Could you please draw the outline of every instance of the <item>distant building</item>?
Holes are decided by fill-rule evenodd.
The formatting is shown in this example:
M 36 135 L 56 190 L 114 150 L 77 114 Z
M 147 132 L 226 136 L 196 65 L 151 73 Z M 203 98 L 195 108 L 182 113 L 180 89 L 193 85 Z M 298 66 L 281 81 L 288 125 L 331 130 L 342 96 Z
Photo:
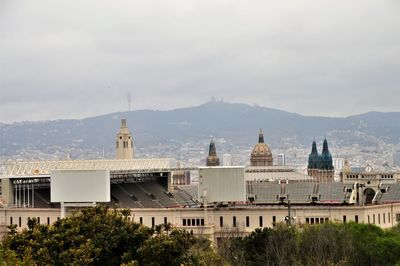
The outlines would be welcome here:
M 340 182 L 343 182 L 345 184 L 357 184 L 359 189 L 356 197 L 362 200 L 365 204 L 375 204 L 381 201 L 382 198 L 384 198 L 388 191 L 391 184 L 397 184 L 399 180 L 399 174 L 395 172 L 387 172 L 375 171 L 372 166 L 367 164 L 367 167 L 351 167 L 346 159 L 343 169 L 340 174 Z
M 400 152 L 397 152 L 393 153 L 393 165 L 396 166 L 400 166 Z
M 223 157 L 223 166 L 232 166 L 232 156 L 229 154 L 224 154 Z
M 277 161 L 277 165 L 280 166 L 286 166 L 286 157 L 284 153 L 280 153 L 282 154 L 278 154 Z
M 132 136 L 127 125 L 126 119 L 122 119 L 121 121 L 121 125 L 116 137 L 116 159 L 118 160 L 122 160 L 133 159 L 134 155 L 133 140 Z
M 316 143 L 317 142 L 313 141 L 312 146 L 312 150 L 309 156 L 307 171 L 309 176 L 315 177 L 319 182 L 330 182 L 334 181 L 334 169 L 332 157 L 331 153 L 329 151 L 328 144 L 325 138 L 323 144 L 323 149 L 321 155 L 318 153 Z
M 206 166 L 219 166 L 220 164 L 218 156 L 217 156 L 215 144 L 213 140 L 211 140 L 209 147 L 209 153 L 207 157 L 206 164 Z
M 273 164 L 273 159 L 271 151 L 267 144 L 264 143 L 264 137 L 262 129 L 260 129 L 259 138 L 258 142 L 254 147 L 251 154 L 250 163 L 251 166 L 272 166 Z
M 339 177 L 340 173 L 342 170 L 344 166 L 345 159 L 343 158 L 335 157 L 337 158 L 333 158 L 334 174 L 335 177 Z

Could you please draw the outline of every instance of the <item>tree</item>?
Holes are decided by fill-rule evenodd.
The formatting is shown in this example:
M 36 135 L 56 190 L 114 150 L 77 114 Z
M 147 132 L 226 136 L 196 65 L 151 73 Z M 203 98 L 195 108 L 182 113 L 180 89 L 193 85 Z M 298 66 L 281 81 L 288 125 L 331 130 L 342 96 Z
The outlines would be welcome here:
M 198 265 L 214 265 L 218 261 L 218 257 L 212 248 L 210 240 L 197 238 L 185 231 L 175 229 L 169 224 L 157 225 L 157 231 L 133 222 L 129 219 L 130 211 L 126 210 L 119 211 L 114 209 L 110 209 L 104 206 L 83 209 L 66 218 L 59 220 L 51 226 L 38 224 L 36 219 L 29 219 L 28 228 L 17 234 L 15 226 L 10 226 L 10 233 L 5 237 L 0 246 L 0 265 L 110 265 L 179 265 L 183 264 Z

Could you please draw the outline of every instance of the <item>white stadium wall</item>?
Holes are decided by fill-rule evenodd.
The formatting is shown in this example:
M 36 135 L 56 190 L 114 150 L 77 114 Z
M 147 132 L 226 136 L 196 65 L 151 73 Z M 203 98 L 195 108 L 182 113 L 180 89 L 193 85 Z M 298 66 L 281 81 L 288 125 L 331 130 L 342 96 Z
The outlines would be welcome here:
M 55 170 L 51 172 L 50 182 L 51 202 L 62 202 L 66 203 L 87 202 L 110 202 L 110 170 Z
M 198 189 L 199 201 L 202 202 L 208 201 L 209 203 L 214 202 L 242 202 L 246 201 L 246 197 L 244 176 L 245 168 L 243 167 L 199 167 L 199 184 Z

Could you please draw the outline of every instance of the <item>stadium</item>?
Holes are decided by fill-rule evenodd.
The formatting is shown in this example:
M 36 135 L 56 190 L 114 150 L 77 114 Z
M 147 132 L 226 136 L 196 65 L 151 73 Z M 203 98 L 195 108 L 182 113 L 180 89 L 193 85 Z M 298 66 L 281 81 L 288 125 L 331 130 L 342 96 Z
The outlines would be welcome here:
M 397 173 L 379 173 L 368 167 L 363 171 L 354 171 L 346 164 L 342 171 L 340 182 L 334 182 L 330 176 L 332 168 L 326 166 L 320 169 L 312 168 L 313 161 L 309 162 L 309 175 L 299 173 L 288 167 L 273 165 L 273 159 L 269 148 L 264 142 L 262 130 L 252 153 L 250 166 L 220 166 L 214 143 L 210 144 L 207 166 L 189 167 L 182 166 L 167 158 L 134 159 L 133 139 L 127 127 L 126 120 L 122 120 L 120 129 L 116 137 L 116 159 L 110 160 L 20 161 L 6 162 L 1 177 L 2 191 L 0 213 L 1 234 L 6 234 L 8 225 L 15 224 L 19 230 L 25 229 L 27 218 L 36 217 L 39 223 L 50 224 L 79 208 L 103 204 L 113 207 L 131 209 L 131 220 L 152 227 L 164 223 L 171 223 L 174 227 L 187 230 L 197 235 L 205 235 L 215 242 L 226 234 L 245 235 L 259 227 L 272 227 L 281 222 L 297 224 L 315 224 L 329 221 L 367 223 L 375 224 L 383 228 L 392 227 L 400 221 L 400 187 Z M 190 172 L 197 172 L 199 179 L 195 184 L 190 182 Z M 326 143 L 324 158 L 329 158 L 329 151 Z M 313 147 L 310 159 L 316 158 Z

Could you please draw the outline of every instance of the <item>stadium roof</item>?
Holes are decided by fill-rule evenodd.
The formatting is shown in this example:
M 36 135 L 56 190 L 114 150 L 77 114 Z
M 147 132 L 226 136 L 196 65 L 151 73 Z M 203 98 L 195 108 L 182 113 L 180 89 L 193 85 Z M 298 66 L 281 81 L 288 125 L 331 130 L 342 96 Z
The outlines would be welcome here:
M 4 170 L 1 176 L 4 177 L 16 177 L 37 176 L 50 175 L 51 170 L 89 170 L 108 169 L 112 172 L 133 172 L 144 173 L 172 171 L 178 169 L 191 169 L 189 168 L 173 168 L 172 159 L 164 158 L 153 158 L 151 159 L 140 159 L 118 160 L 75 160 L 53 161 L 21 161 L 5 162 L 4 166 Z
M 298 172 L 291 168 L 285 167 L 273 166 L 275 167 L 246 167 L 245 174 L 245 180 L 267 180 L 271 181 L 280 180 L 286 180 L 307 181 L 314 181 L 314 178 L 302 173 Z

